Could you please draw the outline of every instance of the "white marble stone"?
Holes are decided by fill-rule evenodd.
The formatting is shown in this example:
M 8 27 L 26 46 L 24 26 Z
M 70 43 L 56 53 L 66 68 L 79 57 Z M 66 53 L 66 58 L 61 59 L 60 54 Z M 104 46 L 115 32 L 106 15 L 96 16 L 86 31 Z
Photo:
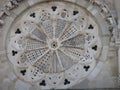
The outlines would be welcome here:
M 32 86 L 31 85 L 20 80 L 17 80 L 15 84 L 15 90 L 30 90 L 28 89 Z
M 90 72 L 90 73 L 84 81 L 80 83 L 78 83 L 74 86 L 70 88 L 74 89 L 78 89 L 85 88 L 83 89 L 94 88 L 116 88 L 120 85 L 117 82 L 118 75 L 120 78 L 120 48 L 119 50 L 120 44 L 119 34 L 120 24 L 120 9 L 119 4 L 120 6 L 120 0 L 76 0 L 65 0 L 63 1 L 67 1 L 78 4 L 85 8 L 87 7 L 87 9 L 94 17 L 96 21 L 99 25 L 100 29 L 99 35 L 102 42 L 102 49 L 100 52 L 100 56 L 96 61 L 96 65 L 93 71 Z M 21 16 L 23 11 L 29 7 L 33 7 L 33 6 L 41 1 L 46 1 L 44 0 L 26 0 L 20 3 L 14 2 L 15 5 L 18 5 L 13 9 L 12 10 L 13 6 L 12 7 L 11 3 L 6 3 L 9 1 L 7 0 L 0 0 L 0 85 L 0 90 L 40 90 L 41 88 L 35 85 L 32 86 L 32 85 L 24 81 L 21 81 L 18 76 L 16 76 L 13 70 L 12 65 L 14 65 L 9 62 L 8 64 L 8 58 L 6 55 L 6 39 L 8 31 L 9 31 L 13 21 L 19 16 Z M 99 7 L 99 8 L 103 10 L 104 13 L 108 13 L 108 10 L 112 10 L 112 12 L 115 18 L 118 23 L 118 30 L 114 29 L 115 30 L 114 33 L 115 33 L 113 37 L 112 35 L 113 33 L 109 32 L 108 27 L 105 27 L 109 24 L 105 22 L 105 20 L 107 18 L 97 15 L 101 13 L 101 10 L 98 10 L 98 8 L 95 8 L 91 5 L 103 5 L 101 4 L 106 4 L 110 7 L 107 8 L 103 6 Z M 114 22 L 110 16 L 109 19 L 112 25 Z M 30 69 L 29 69 L 27 73 L 27 75 L 31 74 Z M 73 70 L 78 72 L 78 68 L 73 68 L 75 69 Z M 59 84 L 64 83 L 64 79 L 61 79 L 62 82 Z M 75 79 L 69 76 L 72 81 L 71 82 Z M 68 7 L 66 6 L 70 4 L 66 4 L 64 7 Z M 75 74 L 73 73 L 72 74 L 75 78 Z M 81 67 L 81 71 L 83 69 L 82 65 Z M 90 5 L 90 3 L 91 2 L 94 4 Z M 42 81 L 39 81 L 39 85 L 41 82 Z M 96 43 L 94 42 L 95 43 L 90 46 L 90 47 Z M 88 4 L 87 1 L 90 1 Z M 7 7 L 7 10 L 4 8 Z M 84 65 L 84 63 L 80 64 L 83 65 Z M 76 9 L 75 5 L 74 8 Z M 101 2 L 104 1 L 104 3 Z M 115 13 L 116 11 L 117 13 L 117 14 Z M 31 79 L 29 76 L 30 79 L 29 82 Z M 3 11 L 1 11 L 2 10 L 3 8 Z M 28 18 L 23 18 L 26 19 Z M 91 62 L 87 63 L 88 64 Z M 111 44 L 112 41 L 112 45 Z M 117 46 L 116 44 L 117 42 Z

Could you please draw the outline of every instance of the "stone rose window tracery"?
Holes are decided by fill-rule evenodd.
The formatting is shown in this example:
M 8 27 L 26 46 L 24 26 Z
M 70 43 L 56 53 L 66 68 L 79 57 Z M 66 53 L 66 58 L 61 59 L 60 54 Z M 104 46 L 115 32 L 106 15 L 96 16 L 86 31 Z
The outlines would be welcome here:
M 100 26 L 97 21 L 95 17 L 86 9 L 81 6 L 68 2 L 57 1 L 54 1 L 50 2 L 44 3 L 40 3 L 24 11 L 23 14 L 18 17 L 12 25 L 7 41 L 7 48 L 8 58 L 12 64 L 14 68 L 15 73 L 20 79 L 28 82 L 31 83 L 37 82 L 37 85 L 43 88 L 43 89 L 58 88 L 66 88 L 72 86 L 81 81 L 87 78 L 92 71 L 93 71 L 97 64 L 102 48 L 102 44 L 100 36 Z

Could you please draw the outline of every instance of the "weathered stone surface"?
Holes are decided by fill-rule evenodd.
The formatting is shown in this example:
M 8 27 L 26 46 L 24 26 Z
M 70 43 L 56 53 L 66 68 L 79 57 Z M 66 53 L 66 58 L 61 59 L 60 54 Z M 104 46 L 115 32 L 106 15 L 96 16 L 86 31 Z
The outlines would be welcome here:
M 47 2 L 46 6 L 39 3 L 46 0 L 0 0 L 0 61 L 0 90 L 35 90 L 55 88 L 63 88 L 80 89 L 85 88 L 83 89 L 94 88 L 115 88 L 119 87 L 120 78 L 120 48 L 119 50 L 120 44 L 119 27 L 120 17 L 119 13 L 120 9 L 119 6 L 120 0 L 64 0 L 60 2 L 67 1 L 77 4 L 88 9 L 85 9 L 89 11 L 85 12 L 84 10 L 78 10 L 78 7 L 74 5 L 72 7 L 71 3 L 61 4 L 55 2 L 56 0 L 52 1 L 52 4 Z M 23 38 L 17 38 L 22 34 L 27 34 L 27 30 L 30 32 L 28 37 L 27 35 L 27 39 Z M 117 24 L 111 16 L 111 12 L 114 16 L 119 25 L 117 30 Z M 24 49 L 23 48 L 27 50 L 20 56 L 19 51 Z M 48 48 L 41 50 L 40 47 L 48 47 Z M 34 8 L 35 6 L 40 7 L 39 10 Z M 75 20 L 73 25 L 69 23 L 74 21 L 71 20 Z M 49 60 L 53 63 L 47 64 Z M 31 11 L 29 11 L 29 7 L 32 7 Z M 86 35 L 84 30 L 88 30 Z M 73 38 L 73 37 L 79 33 L 77 37 Z M 71 67 L 72 67 L 69 71 L 65 71 Z M 53 40 L 52 38 L 55 33 L 55 37 Z M 55 38 L 59 38 L 60 36 L 60 41 Z M 77 15 L 81 15 L 78 19 Z M 27 58 L 27 60 L 31 62 L 25 62 Z M 43 41 L 47 42 L 47 46 L 44 42 Z M 48 49 L 54 53 L 49 52 Z M 45 72 L 46 76 L 42 73 Z M 17 21 L 21 21 L 18 24 Z M 109 26 L 115 26 L 111 28 Z M 56 72 L 61 74 L 55 74 Z M 26 82 L 32 83 L 32 85 Z M 59 34 L 62 32 L 63 35 Z M 44 72 L 40 71 L 39 70 L 43 70 Z M 10 43 L 8 43 L 10 38 Z M 6 47 L 9 45 L 11 47 Z M 39 48 L 40 50 L 35 50 Z M 24 13 L 28 11 L 28 13 Z M 66 32 L 62 31 L 66 30 Z M 75 64 L 79 62 L 79 64 Z M 37 81 L 37 83 L 33 81 Z M 62 41 L 63 43 L 59 42 Z M 18 56 L 15 55 L 19 54 Z M 27 82 L 24 81 L 27 80 Z

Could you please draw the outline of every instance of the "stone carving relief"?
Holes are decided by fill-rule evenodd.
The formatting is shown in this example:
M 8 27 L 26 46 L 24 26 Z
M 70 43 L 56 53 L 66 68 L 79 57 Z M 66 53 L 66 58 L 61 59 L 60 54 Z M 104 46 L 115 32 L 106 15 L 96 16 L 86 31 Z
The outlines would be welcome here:
M 110 37 L 110 35 L 114 34 L 114 30 L 116 30 L 116 24 L 115 20 L 110 11 L 108 6 L 99 0 L 81 0 L 79 4 L 65 0 L 63 1 L 59 0 L 51 1 L 35 1 L 35 4 L 31 6 L 25 8 L 23 12 L 18 16 L 14 20 L 10 26 L 7 34 L 5 44 L 6 42 L 6 55 L 8 60 L 11 65 L 10 66 L 13 70 L 14 73 L 12 73 L 14 84 L 17 80 L 21 80 L 42 89 L 53 89 L 51 88 L 59 89 L 63 89 L 68 88 L 84 80 L 90 78 L 87 76 L 95 77 L 92 74 L 100 63 L 106 61 L 103 58 L 104 53 L 104 48 L 109 47 L 109 41 L 112 38 L 106 39 L 106 36 Z M 0 13 L 0 25 L 3 26 L 5 25 L 4 19 L 1 18 L 7 15 L 10 16 L 10 11 L 19 6 L 19 3 L 22 3 L 23 0 L 11 0 L 5 5 Z M 27 3 L 30 4 L 31 0 L 26 0 Z M 103 42 L 106 41 L 106 44 Z M 34 4 L 34 0 L 32 1 Z

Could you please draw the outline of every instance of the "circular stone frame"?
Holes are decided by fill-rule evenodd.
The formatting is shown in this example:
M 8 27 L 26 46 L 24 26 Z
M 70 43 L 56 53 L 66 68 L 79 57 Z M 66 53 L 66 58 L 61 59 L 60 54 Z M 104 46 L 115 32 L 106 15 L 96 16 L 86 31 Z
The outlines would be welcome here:
M 102 40 L 106 40 L 106 39 L 103 34 L 103 30 L 105 30 L 105 28 L 108 33 L 109 28 L 107 27 L 111 25 L 111 23 L 106 22 L 105 18 L 100 17 L 104 15 L 102 11 L 99 15 L 99 6 L 88 3 L 88 1 L 84 0 L 80 1 L 83 2 L 86 6 L 81 5 L 77 5 L 77 4 L 65 1 L 55 1 L 41 2 L 38 4 L 36 4 L 31 7 L 23 12 L 22 12 L 21 16 L 17 17 L 11 26 L 10 32 L 7 36 L 7 50 L 8 58 L 11 62 L 13 65 L 14 70 L 16 74 L 19 78 L 23 80 L 31 83 L 35 83 L 39 86 L 44 89 L 57 88 L 67 88 L 76 84 L 85 79 L 93 73 L 98 64 L 105 60 L 100 60 L 102 57 L 102 53 L 104 48 L 109 46 L 106 43 L 105 46 Z M 52 49 L 53 43 L 55 43 L 55 48 L 53 47 Z M 65 63 L 65 68 L 63 67 L 62 63 Z M 61 31 L 59 30 L 63 30 L 63 32 Z M 55 57 L 56 59 L 52 58 Z M 53 62 L 55 63 L 50 63 Z M 57 70 L 60 69 L 62 70 Z M 97 11 L 98 8 L 98 12 Z

